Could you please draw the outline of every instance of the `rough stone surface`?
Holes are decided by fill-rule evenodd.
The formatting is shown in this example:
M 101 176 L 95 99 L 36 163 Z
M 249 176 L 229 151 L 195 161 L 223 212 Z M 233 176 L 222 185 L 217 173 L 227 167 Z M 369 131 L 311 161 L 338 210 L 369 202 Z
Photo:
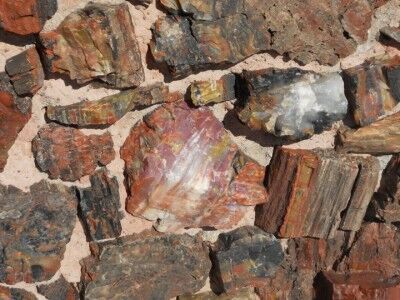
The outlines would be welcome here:
M 82 221 L 91 240 L 100 240 L 118 237 L 121 233 L 121 225 L 120 220 L 122 216 L 120 211 L 119 190 L 118 182 L 116 177 L 109 177 L 106 170 L 102 169 L 90 176 L 91 188 L 78 188 L 79 204 L 79 210 Z
M 141 6 L 146 8 L 154 1 L 152 0 L 127 0 L 130 2 L 134 5 L 137 6 Z
M 39 33 L 41 31 L 46 20 L 53 16 L 57 10 L 57 0 L 17 0 L 13 1 L 5 0 L 0 0 L 0 28 L 2 30 L 20 35 L 27 35 Z
M 208 108 L 191 109 L 184 101 L 164 105 L 145 117 L 143 121 L 133 127 L 121 150 L 121 157 L 125 162 L 125 171 L 128 194 L 126 209 L 130 213 L 144 217 L 149 220 L 157 221 L 156 227 L 160 231 L 179 229 L 186 227 L 196 227 L 211 226 L 217 228 L 232 228 L 244 215 L 246 208 L 266 201 L 266 192 L 263 182 L 265 172 L 264 168 L 246 157 L 240 152 L 220 123 Z
M 236 78 L 234 74 L 229 74 L 222 76 L 219 80 L 214 80 L 196 81 L 191 84 L 190 88 L 191 98 L 191 102 L 196 106 L 201 106 L 205 105 L 218 103 L 235 99 L 235 86 Z
M 331 150 L 299 150 L 278 148 L 274 153 L 268 170 L 267 187 L 269 197 L 266 203 L 257 207 L 256 214 L 256 225 L 271 233 L 276 233 L 282 237 L 300 237 L 305 236 L 319 238 L 325 238 L 336 235 L 337 229 L 355 231 L 359 229 L 378 181 L 379 173 L 379 163 L 377 159 L 372 157 L 362 157 L 346 155 L 339 155 Z
M 400 46 L 400 27 L 385 27 L 380 30 L 381 34 L 385 37 L 383 38 L 389 39 L 394 42 L 397 43 L 398 46 Z
M 77 290 L 74 285 L 66 281 L 66 279 L 61 275 L 59 279 L 51 283 L 37 286 L 38 292 L 44 296 L 49 300 L 80 300 L 79 295 Z
M 35 300 L 37 299 L 35 295 L 27 291 L 22 289 L 9 287 L 1 286 L 0 287 L 0 299 L 5 300 Z
M 69 241 L 75 224 L 77 200 L 73 189 L 60 185 L 52 184 L 42 181 L 33 185 L 27 194 L 13 186 L 0 186 L 0 281 L 9 284 L 14 284 L 19 281 L 34 282 L 49 280 L 59 269 L 66 245 Z
M 375 155 L 381 155 L 399 153 L 400 151 L 400 111 L 373 123 L 369 125 L 355 130 L 343 127 L 338 131 L 336 142 L 336 150 L 345 153 L 367 153 Z
M 138 44 L 136 38 L 133 25 L 127 4 L 113 5 L 94 3 L 89 3 L 86 7 L 70 14 L 55 31 L 41 33 L 40 37 L 45 49 L 48 67 L 51 72 L 65 73 L 72 79 L 82 84 L 97 78 L 115 88 L 125 88 L 137 86 L 144 81 L 144 73 Z
M 268 69 L 256 71 L 244 72 L 242 76 L 241 92 L 244 106 L 239 113 L 239 118 L 250 127 L 254 129 L 261 129 L 276 136 L 295 140 L 307 138 L 314 134 L 330 128 L 333 122 L 343 119 L 347 112 L 348 103 L 344 93 L 344 84 L 339 74 L 335 73 L 322 75 L 294 68 L 286 70 Z
M 167 102 L 172 102 L 184 97 L 178 93 L 170 93 L 168 87 L 160 83 L 147 87 L 139 87 L 135 89 L 124 91 L 115 95 L 108 96 L 96 101 L 86 101 L 66 106 L 48 106 L 46 113 L 47 118 L 58 123 L 82 127 L 99 126 L 108 126 L 113 124 L 125 115 L 129 111 L 142 108 L 156 104 Z
M 281 244 L 273 235 L 266 233 L 257 227 L 248 226 L 239 228 L 227 233 L 223 233 L 219 235 L 218 240 L 213 246 L 210 255 L 213 265 L 210 275 L 211 287 L 215 292 L 224 292 L 239 289 L 242 287 L 262 285 L 266 278 L 272 277 L 277 269 L 283 261 L 284 256 Z
M 400 56 L 390 58 L 378 58 L 367 61 L 361 65 L 343 71 L 343 75 L 345 86 L 350 108 L 354 121 L 357 126 L 365 126 L 370 124 L 382 116 L 389 113 L 400 101 L 400 89 L 399 85 L 400 79 Z
M 200 293 L 192 295 L 186 295 L 180 296 L 179 295 L 178 300 L 258 300 L 258 298 L 255 292 L 254 293 L 254 288 L 244 288 L 237 291 L 234 291 L 230 293 L 225 293 L 218 295 L 212 292 L 208 292 Z
M 92 175 L 98 165 L 104 166 L 111 162 L 115 156 L 112 139 L 110 133 L 105 133 L 101 135 L 84 135 L 79 129 L 63 127 L 52 123 L 42 127 L 32 142 L 32 150 L 34 154 L 36 163 L 40 170 L 48 173 L 51 179 L 61 178 L 66 181 L 75 181 L 86 175 Z
M 83 269 L 82 278 L 84 285 L 84 299 L 130 299 L 134 300 L 149 299 L 170 299 L 179 295 L 196 292 L 202 288 L 206 281 L 211 265 L 207 248 L 198 238 L 187 235 L 178 235 L 172 234 L 162 235 L 153 233 L 147 234 L 142 234 L 135 236 L 128 236 L 112 241 L 98 244 L 94 250 L 95 254 L 81 261 Z

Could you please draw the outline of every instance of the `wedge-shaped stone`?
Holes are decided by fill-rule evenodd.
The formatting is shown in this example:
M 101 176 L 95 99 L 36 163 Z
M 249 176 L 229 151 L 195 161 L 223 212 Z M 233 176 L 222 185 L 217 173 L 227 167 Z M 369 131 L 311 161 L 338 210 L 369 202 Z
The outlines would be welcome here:
M 244 215 L 246 208 L 266 201 L 266 191 L 263 185 L 264 168 L 243 155 L 232 141 L 222 125 L 208 108 L 191 109 L 184 101 L 164 105 L 145 117 L 144 121 L 133 127 L 121 150 L 121 156 L 125 163 L 125 170 L 128 193 L 126 208 L 128 212 L 157 222 L 156 226 L 159 231 L 171 230 L 187 227 L 196 227 L 211 226 L 217 228 L 229 228 L 236 224 Z
M 242 288 L 242 289 L 228 293 L 225 293 L 218 295 L 212 292 L 213 291 L 207 292 L 199 293 L 192 295 L 186 295 L 180 296 L 179 295 L 178 300 L 258 300 L 257 294 L 254 292 L 254 288 Z
M 385 27 L 380 30 L 380 31 L 382 35 L 385 39 L 388 39 L 394 42 L 399 46 L 400 46 L 400 27 Z
M 55 31 L 41 33 L 40 38 L 45 50 L 49 71 L 59 73 L 65 73 L 72 79 L 81 84 L 88 82 L 97 78 L 115 88 L 125 88 L 137 86 L 144 81 L 144 73 L 138 43 L 135 35 L 134 28 L 127 4 L 113 5 L 94 3 L 89 3 L 86 7 L 70 14 Z
M 55 281 L 50 283 L 37 286 L 38 292 L 44 296 L 49 300 L 80 300 L 78 292 L 72 283 L 69 283 L 61 274 L 60 278 Z
M 227 74 L 216 80 L 195 81 L 190 87 L 191 96 L 191 100 L 194 105 L 200 106 L 228 101 L 235 99 L 235 86 L 236 78 L 234 74 Z
M 36 300 L 37 298 L 35 295 L 25 290 L 17 288 L 2 286 L 0 286 L 0 299 L 5 300 Z
M 0 253 L 0 281 L 9 284 L 14 284 L 20 281 L 31 282 L 36 282 L 48 280 L 55 274 L 60 267 L 66 245 L 69 241 L 75 224 L 77 200 L 74 190 L 63 185 L 49 184 L 45 180 L 31 186 L 30 191 L 26 193 L 13 186 L 0 186 L 0 243 L 2 251 Z
M 55 179 L 59 178 L 66 181 L 74 181 L 79 179 L 84 176 L 93 174 L 98 165 L 104 166 L 110 163 L 115 157 L 112 138 L 109 132 L 99 135 L 84 135 L 79 129 L 63 127 L 52 123 L 42 127 L 32 142 L 32 149 L 35 159 L 37 165 L 40 170 L 48 173 L 51 179 Z
M 288 70 L 268 69 L 243 73 L 240 88 L 245 107 L 239 112 L 239 118 L 250 127 L 256 129 L 262 129 L 266 132 L 277 136 L 295 140 L 307 138 L 314 134 L 330 128 L 333 122 L 343 119 L 347 112 L 348 103 L 344 93 L 344 83 L 339 74 L 335 73 L 322 75 L 293 68 Z
M 138 109 L 156 104 L 175 101 L 184 97 L 178 93 L 170 93 L 168 87 L 160 83 L 147 87 L 141 87 L 131 90 L 124 91 L 115 95 L 105 97 L 97 101 L 86 101 L 66 106 L 48 106 L 46 112 L 47 118 L 58 123 L 82 127 L 101 126 L 105 126 L 112 125 L 121 118 L 128 112 L 135 109 Z
M 170 299 L 182 294 L 193 293 L 201 289 L 205 283 L 211 266 L 207 247 L 197 238 L 186 235 L 167 234 L 142 234 L 135 236 L 128 236 L 109 242 L 93 245 L 94 255 L 81 261 L 82 271 L 83 294 L 85 299 L 130 299 L 134 300 L 151 299 Z
M 269 198 L 266 203 L 257 207 L 256 214 L 256 225 L 271 233 L 276 233 L 282 237 L 306 237 L 325 238 L 334 236 L 339 228 L 343 230 L 357 231 L 360 227 L 366 212 L 367 208 L 378 182 L 379 172 L 379 163 L 377 159 L 372 157 L 362 157 L 347 155 L 339 155 L 331 150 L 297 150 L 278 148 L 274 153 L 268 172 L 267 187 Z

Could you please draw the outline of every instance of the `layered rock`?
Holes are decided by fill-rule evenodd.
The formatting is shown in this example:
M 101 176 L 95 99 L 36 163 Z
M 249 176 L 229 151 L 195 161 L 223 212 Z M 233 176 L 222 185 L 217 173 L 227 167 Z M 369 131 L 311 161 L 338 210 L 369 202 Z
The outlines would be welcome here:
M 330 128 L 333 122 L 343 119 L 347 112 L 348 103 L 344 93 L 344 84 L 339 74 L 335 73 L 322 75 L 294 68 L 286 70 L 271 69 L 243 72 L 240 88 L 244 106 L 239 113 L 239 119 L 253 129 L 261 129 L 276 136 L 295 140 L 307 138 L 314 134 Z
M 108 96 L 96 101 L 86 101 L 66 106 L 48 106 L 46 112 L 47 118 L 58 123 L 82 127 L 99 126 L 107 126 L 113 124 L 125 115 L 128 111 L 166 102 L 173 102 L 183 97 L 178 93 L 170 93 L 168 87 L 161 83 L 157 83 L 148 87 L 141 87 L 131 90 L 124 91 L 115 95 Z
M 192 295 L 186 295 L 180 296 L 179 295 L 178 300 L 258 300 L 258 298 L 255 292 L 254 293 L 254 288 L 244 288 L 237 291 L 234 291 L 229 293 L 225 293 L 218 295 L 212 292 L 205 292 Z
M 349 102 L 350 109 L 352 113 L 356 126 L 365 126 L 370 124 L 375 121 L 380 117 L 390 112 L 400 101 L 400 88 L 398 83 L 400 79 L 400 57 L 394 57 L 392 58 L 379 58 L 370 60 L 360 65 L 343 71 L 343 77 L 345 82 L 346 92 Z
M 179 295 L 196 292 L 202 288 L 206 281 L 211 265 L 209 260 L 207 247 L 199 239 L 186 235 L 176 235 L 172 234 L 164 235 L 152 233 L 154 234 L 141 234 L 137 236 L 128 236 L 112 241 L 94 245 L 94 255 L 81 261 L 82 267 L 83 296 L 87 299 L 148 299 L 170 299 Z
M 74 285 L 70 283 L 61 275 L 60 278 L 55 281 L 50 283 L 37 286 L 38 292 L 44 296 L 49 300 L 80 300 L 78 292 L 74 286 Z
M 118 182 L 116 177 L 109 177 L 106 170 L 102 169 L 90 176 L 91 187 L 87 188 L 79 188 L 78 191 L 80 216 L 90 240 L 100 240 L 118 237 L 121 233 L 122 230 L 120 220 L 122 217 L 122 212 L 120 211 L 119 190 Z
M 347 155 L 339 155 L 331 150 L 298 150 L 278 148 L 274 153 L 269 168 L 267 182 L 267 188 L 270 196 L 266 203 L 257 207 L 256 214 L 256 225 L 271 233 L 276 233 L 282 237 L 300 237 L 304 236 L 319 238 L 333 237 L 338 229 L 353 231 L 357 231 L 360 227 L 378 181 L 379 173 L 379 163 L 377 159 L 372 157 L 363 157 Z
M 382 36 L 386 39 L 388 39 L 392 41 L 398 45 L 399 47 L 400 45 L 400 27 L 385 27 L 380 30 Z
M 190 88 L 191 98 L 191 102 L 196 106 L 200 106 L 228 101 L 235 99 L 235 86 L 236 78 L 234 74 L 228 74 L 223 76 L 219 80 L 214 80 L 196 81 L 191 84 Z
M 217 292 L 224 292 L 238 289 L 242 287 L 263 285 L 266 278 L 272 277 L 284 258 L 282 247 L 280 243 L 272 234 L 268 234 L 256 227 L 248 226 L 239 228 L 227 233 L 220 234 L 217 241 L 213 246 L 210 256 L 213 264 L 210 275 L 212 289 Z
M 69 241 L 75 224 L 77 200 L 73 189 L 60 185 L 52 184 L 42 181 L 31 186 L 30 191 L 26 193 L 13 186 L 0 186 L 0 243 L 2 251 L 0 253 L 0 281 L 9 284 L 14 284 L 20 281 L 31 282 L 36 282 L 48 280 L 55 274 L 60 267 L 66 245 Z
M 57 0 L 16 0 L 16 1 L 0 0 L 0 28 L 2 30 L 20 35 L 27 35 L 39 33 L 42 29 L 45 22 L 54 15 L 57 10 Z
M 144 81 L 144 73 L 138 43 L 135 35 L 134 28 L 127 4 L 111 5 L 96 3 L 90 3 L 84 8 L 76 11 L 67 16 L 55 31 L 41 33 L 40 38 L 45 50 L 48 67 L 51 72 L 64 73 L 81 85 L 94 79 L 98 79 L 115 88 L 127 88 L 137 86 Z
M 8 287 L 4 286 L 0 286 L 0 299 L 5 300 L 35 300 L 37 299 L 35 295 L 25 290 L 17 288 Z
M 93 174 L 98 165 L 104 166 L 111 162 L 115 156 L 115 152 L 113 148 L 113 142 L 109 132 L 99 135 L 84 135 L 79 129 L 63 127 L 52 123 L 42 127 L 32 142 L 32 149 L 35 159 L 37 165 L 40 170 L 48 173 L 51 179 L 55 179 L 59 178 L 66 181 L 74 181 L 79 179 L 84 176 Z
M 266 201 L 266 191 L 263 185 L 264 168 L 243 155 L 232 141 L 222 125 L 208 108 L 191 109 L 184 101 L 164 105 L 145 117 L 144 121 L 135 125 L 121 149 L 121 157 L 125 162 L 125 170 L 128 193 L 126 208 L 128 212 L 157 222 L 156 226 L 159 231 L 171 230 L 187 227 L 196 227 L 211 226 L 217 228 L 230 228 L 242 218 L 248 206 L 252 206 Z

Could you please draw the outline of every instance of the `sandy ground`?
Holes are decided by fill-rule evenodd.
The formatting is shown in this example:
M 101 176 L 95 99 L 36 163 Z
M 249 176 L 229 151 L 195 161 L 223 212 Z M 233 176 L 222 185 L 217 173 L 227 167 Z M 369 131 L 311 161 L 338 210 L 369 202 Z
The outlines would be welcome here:
M 33 111 L 32 118 L 19 135 L 17 140 L 9 152 L 9 158 L 5 169 L 0 175 L 0 184 L 11 185 L 26 190 L 34 183 L 48 178 L 47 174 L 41 172 L 35 167 L 34 160 L 31 150 L 31 142 L 40 127 L 45 124 L 44 113 L 44 106 L 51 104 L 65 105 L 87 100 L 95 100 L 107 95 L 113 94 L 117 91 L 91 85 L 87 85 L 78 89 L 74 88 L 60 79 L 52 79 L 46 81 L 43 87 L 33 99 Z M 369 57 L 386 53 L 395 54 L 400 54 L 397 49 L 385 47 L 376 41 L 376 37 L 380 28 L 387 25 L 396 26 L 400 23 L 400 0 L 393 0 L 376 12 L 369 34 L 369 40 L 358 48 L 356 53 L 332 67 L 321 66 L 316 63 L 309 64 L 300 68 L 322 72 L 332 72 L 358 64 Z M 270 139 L 262 133 L 251 131 L 241 124 L 232 114 L 228 114 L 229 104 L 223 103 L 212 107 L 217 118 L 224 122 L 225 126 L 233 138 L 245 153 L 263 165 L 267 165 L 273 150 Z M 170 89 L 185 92 L 191 81 L 212 78 L 217 78 L 231 71 L 238 72 L 244 69 L 258 69 L 270 67 L 282 68 L 301 67 L 294 62 L 284 62 L 281 56 L 274 58 L 267 54 L 261 54 L 253 56 L 229 69 L 202 72 L 178 81 L 169 83 Z M 145 85 L 164 80 L 163 74 L 156 70 L 150 70 L 147 66 L 145 59 L 151 35 L 150 29 L 157 17 L 163 14 L 152 4 L 148 9 L 136 8 L 129 3 L 130 9 L 142 55 L 146 79 Z M 146 114 L 156 108 L 152 107 L 144 110 L 131 112 L 115 124 L 107 129 L 112 135 L 115 146 L 117 157 L 108 167 L 112 175 L 117 176 L 120 186 L 121 203 L 124 208 L 126 193 L 123 183 L 123 162 L 119 156 L 119 149 L 128 135 L 130 128 Z M 60 271 L 51 280 L 56 280 L 60 274 L 64 275 L 68 281 L 75 282 L 80 281 L 80 271 L 79 260 L 89 254 L 89 247 L 78 219 L 71 240 L 67 246 Z M 71 12 L 86 5 L 90 0 L 58 0 L 59 8 L 55 16 L 45 24 L 45 30 L 52 30 Z M 295 148 L 332 148 L 335 131 L 340 124 L 336 124 L 332 130 L 314 136 L 310 139 L 287 146 Z M 125 214 L 122 224 L 123 229 L 122 234 L 127 235 L 138 232 L 151 227 L 151 222 Z M 0 73 L 4 68 L 5 60 L 18 53 L 24 48 L 3 43 L 0 39 Z M 253 224 L 255 212 L 251 209 L 245 219 L 238 225 Z M 89 186 L 88 176 L 69 185 Z M 20 283 L 16 286 L 35 292 L 35 285 Z M 209 240 L 216 240 L 217 232 L 206 232 L 202 235 Z M 99 0 L 94 2 L 119 3 L 124 1 L 111 0 L 107 1 Z M 388 161 L 388 157 L 381 157 L 382 169 Z M 83 130 L 85 132 L 95 132 L 100 134 L 107 130 Z M 40 300 L 45 298 L 36 294 Z M 208 283 L 203 289 L 208 290 Z M 191 230 L 191 234 L 199 230 Z M 57 179 L 53 182 L 62 182 Z

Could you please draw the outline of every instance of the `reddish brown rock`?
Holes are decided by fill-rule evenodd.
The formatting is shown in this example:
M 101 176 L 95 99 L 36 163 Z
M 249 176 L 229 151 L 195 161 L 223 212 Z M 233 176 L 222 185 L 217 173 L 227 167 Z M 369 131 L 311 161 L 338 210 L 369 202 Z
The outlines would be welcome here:
M 85 8 L 78 10 L 67 16 L 57 29 L 51 32 L 44 32 L 40 34 L 41 41 L 45 49 L 49 71 L 59 73 L 65 73 L 72 79 L 81 84 L 88 82 L 94 79 L 98 79 L 115 88 L 127 88 L 137 86 L 144 81 L 144 73 L 138 43 L 135 35 L 134 28 L 127 4 L 113 5 L 94 3 L 89 3 Z
M 0 287 L 0 299 L 3 300 L 35 300 L 37 299 L 35 295 L 27 291 L 22 289 L 9 287 L 1 286 Z
M 99 135 L 84 135 L 79 129 L 63 127 L 52 123 L 41 128 L 32 142 L 32 150 L 34 154 L 36 163 L 40 170 L 48 173 L 51 179 L 59 178 L 66 181 L 74 181 L 79 179 L 84 176 L 93 174 L 98 165 L 103 166 L 107 165 L 114 159 L 115 155 L 112 138 L 109 132 Z
M 66 281 L 62 274 L 60 278 L 55 281 L 50 283 L 37 286 L 38 292 L 44 296 L 49 300 L 80 300 L 79 295 L 77 290 L 73 284 Z
M 195 81 L 190 87 L 191 96 L 191 100 L 194 105 L 200 106 L 228 101 L 235 99 L 235 88 L 236 78 L 234 74 L 227 74 L 216 80 Z
M 266 203 L 257 207 L 256 214 L 256 225 L 271 233 L 276 233 L 282 237 L 307 237 L 325 238 L 336 235 L 337 229 L 355 231 L 359 229 L 378 181 L 379 171 L 379 164 L 376 158 L 340 155 L 330 150 L 301 150 L 278 148 L 274 153 L 269 168 L 267 182 L 267 189 L 270 197 Z
M 121 156 L 125 163 L 125 171 L 127 183 L 128 195 L 126 208 L 128 212 L 157 222 L 157 229 L 162 231 L 188 227 L 196 227 L 211 226 L 217 228 L 229 228 L 236 224 L 243 217 L 247 206 L 265 202 L 266 198 L 266 191 L 263 185 L 264 168 L 243 155 L 232 141 L 222 125 L 208 108 L 190 109 L 184 101 L 164 105 L 145 117 L 144 121 L 134 126 L 121 149 Z

